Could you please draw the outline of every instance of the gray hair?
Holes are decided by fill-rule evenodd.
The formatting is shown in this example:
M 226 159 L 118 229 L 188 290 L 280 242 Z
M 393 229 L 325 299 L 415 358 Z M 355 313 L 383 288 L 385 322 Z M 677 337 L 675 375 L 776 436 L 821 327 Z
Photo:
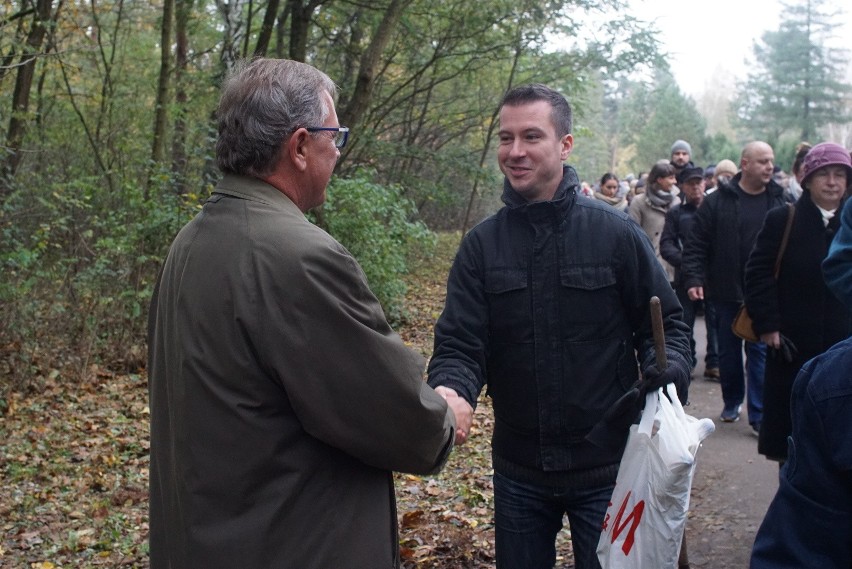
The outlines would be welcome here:
M 309 65 L 290 60 L 258 58 L 238 62 L 225 80 L 216 114 L 218 123 L 218 138 L 216 144 L 216 158 L 219 168 L 224 172 L 260 177 L 270 174 L 277 161 L 282 142 L 300 127 L 322 126 L 331 111 L 319 95 L 326 90 L 333 99 L 336 95 L 336 85 L 326 74 Z

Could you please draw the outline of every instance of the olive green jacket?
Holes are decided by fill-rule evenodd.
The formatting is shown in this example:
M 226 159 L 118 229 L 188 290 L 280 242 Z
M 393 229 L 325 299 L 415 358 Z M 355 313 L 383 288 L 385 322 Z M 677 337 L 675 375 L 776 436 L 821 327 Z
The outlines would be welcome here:
M 338 242 L 310 222 L 284 194 L 257 179 L 226 175 L 197 217 L 183 228 L 172 245 L 153 296 L 149 317 L 149 382 L 151 421 L 150 503 L 150 553 L 152 569 L 177 568 L 231 569 L 390 568 L 399 566 L 396 508 L 391 470 L 427 474 L 439 470 L 451 448 L 455 424 L 447 405 L 421 378 L 425 363 L 392 331 L 357 262 Z

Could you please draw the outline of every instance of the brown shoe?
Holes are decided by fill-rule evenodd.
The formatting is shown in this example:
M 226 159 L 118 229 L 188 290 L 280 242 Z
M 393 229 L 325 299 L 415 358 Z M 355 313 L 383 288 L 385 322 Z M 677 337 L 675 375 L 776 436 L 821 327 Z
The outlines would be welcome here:
M 718 382 L 720 379 L 720 375 L 719 368 L 706 368 L 704 374 L 705 379 L 709 381 L 713 381 Z

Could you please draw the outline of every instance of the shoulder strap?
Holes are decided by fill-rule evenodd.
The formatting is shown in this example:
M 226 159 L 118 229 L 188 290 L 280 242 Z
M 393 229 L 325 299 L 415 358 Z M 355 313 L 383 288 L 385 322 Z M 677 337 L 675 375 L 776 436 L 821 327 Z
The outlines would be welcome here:
M 773 274 L 776 281 L 779 276 L 782 259 L 788 243 L 795 212 L 795 206 L 792 204 L 787 204 L 788 212 L 787 220 L 777 256 Z

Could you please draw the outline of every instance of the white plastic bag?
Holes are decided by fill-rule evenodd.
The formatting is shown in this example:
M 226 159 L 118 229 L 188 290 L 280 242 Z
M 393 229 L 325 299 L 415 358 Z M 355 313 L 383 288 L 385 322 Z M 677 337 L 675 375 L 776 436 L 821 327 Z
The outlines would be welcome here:
M 710 419 L 697 419 L 685 413 L 673 385 L 669 383 L 666 387 L 669 398 L 664 395 L 662 389 L 647 395 L 645 408 L 639 425 L 632 426 L 617 478 L 616 486 L 606 514 L 597 552 L 603 569 L 675 569 L 689 505 L 690 490 L 695 467 L 695 455 L 701 441 L 714 431 L 715 427 Z

